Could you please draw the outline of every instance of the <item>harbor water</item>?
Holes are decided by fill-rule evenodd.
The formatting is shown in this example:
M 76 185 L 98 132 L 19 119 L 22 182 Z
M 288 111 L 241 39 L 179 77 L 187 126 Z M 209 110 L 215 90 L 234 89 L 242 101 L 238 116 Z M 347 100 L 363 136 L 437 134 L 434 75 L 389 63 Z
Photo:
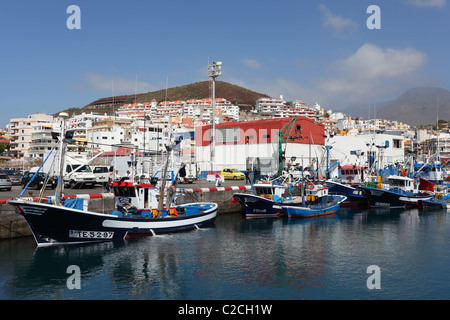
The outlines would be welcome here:
M 162 235 L 125 242 L 107 242 L 94 244 L 37 248 L 32 237 L 0 241 L 0 300 L 44 299 L 49 300 L 105 299 L 110 300 L 276 300 L 368 299 L 450 299 L 450 211 L 394 210 L 366 210 L 342 209 L 335 216 L 309 219 L 246 219 L 240 214 L 219 215 L 213 227 L 174 234 Z

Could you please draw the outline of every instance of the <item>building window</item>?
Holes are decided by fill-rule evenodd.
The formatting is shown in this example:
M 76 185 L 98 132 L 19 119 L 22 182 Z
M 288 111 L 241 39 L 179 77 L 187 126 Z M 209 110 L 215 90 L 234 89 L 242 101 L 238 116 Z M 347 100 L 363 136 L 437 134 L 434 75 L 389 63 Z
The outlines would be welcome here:
M 402 148 L 402 140 L 397 139 L 393 139 L 393 147 L 396 148 Z

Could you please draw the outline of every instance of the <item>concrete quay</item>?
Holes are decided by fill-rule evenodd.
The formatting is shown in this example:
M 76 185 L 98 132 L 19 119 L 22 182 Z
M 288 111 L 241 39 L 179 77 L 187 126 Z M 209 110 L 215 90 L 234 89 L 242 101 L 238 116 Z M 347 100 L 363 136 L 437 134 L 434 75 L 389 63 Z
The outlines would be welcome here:
M 218 204 L 218 214 L 223 214 L 241 212 L 242 208 L 238 202 L 234 203 L 232 201 L 233 194 L 239 192 L 250 192 L 250 186 L 245 186 L 245 181 L 227 181 L 223 182 L 221 187 L 216 188 L 214 183 L 205 181 L 199 181 L 195 183 L 179 185 L 180 190 L 183 194 L 177 198 L 176 203 L 181 204 L 193 202 L 214 202 Z M 13 197 L 8 197 L 0 200 L 0 239 L 8 239 L 29 236 L 33 236 L 24 218 L 15 212 L 14 208 L 5 202 Z M 87 204 L 87 210 L 95 212 L 107 212 L 112 211 L 115 207 L 114 194 L 109 192 L 93 193 L 88 193 L 93 190 L 85 189 L 74 192 L 65 196 L 71 198 L 75 197 L 84 199 Z M 38 201 L 38 197 L 23 197 L 23 199 L 34 201 Z M 48 197 L 44 196 L 45 202 Z

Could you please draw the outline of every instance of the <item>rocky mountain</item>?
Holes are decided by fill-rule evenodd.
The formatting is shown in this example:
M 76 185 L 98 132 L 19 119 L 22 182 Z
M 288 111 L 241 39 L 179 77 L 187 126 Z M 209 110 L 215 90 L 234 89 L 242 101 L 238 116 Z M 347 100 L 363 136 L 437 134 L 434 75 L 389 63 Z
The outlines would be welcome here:
M 435 87 L 416 87 L 408 90 L 396 99 L 392 101 L 384 102 L 376 104 L 376 117 L 384 119 L 400 121 L 413 126 L 435 124 L 437 119 L 450 121 L 450 92 L 444 89 Z M 367 119 L 368 115 L 368 106 L 361 108 L 344 110 L 347 114 L 355 116 L 361 116 Z M 374 111 L 372 106 L 371 118 L 373 117 Z

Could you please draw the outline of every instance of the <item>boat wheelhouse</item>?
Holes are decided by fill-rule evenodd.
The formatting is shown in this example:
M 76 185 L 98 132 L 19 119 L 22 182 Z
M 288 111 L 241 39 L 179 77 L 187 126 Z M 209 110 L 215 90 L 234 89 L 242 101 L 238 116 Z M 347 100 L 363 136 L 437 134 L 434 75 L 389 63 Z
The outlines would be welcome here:
M 280 216 L 282 211 L 280 204 L 287 190 L 286 186 L 275 183 L 259 183 L 253 185 L 253 189 L 252 193 L 236 193 L 232 196 L 243 205 L 245 215 L 248 217 L 273 217 Z
M 340 178 L 334 178 L 326 180 L 325 184 L 329 189 L 329 193 L 335 195 L 342 195 L 346 197 L 346 199 L 341 205 L 341 207 L 346 208 L 352 208 L 356 207 L 361 208 L 367 208 L 367 201 L 361 190 L 360 191 L 357 187 L 363 184 L 365 176 L 365 168 L 360 166 L 352 165 L 345 166 L 339 167 Z
M 365 178 L 365 168 L 360 166 L 350 165 L 346 166 L 339 167 L 340 177 L 342 184 L 355 185 L 359 185 L 363 183 Z

